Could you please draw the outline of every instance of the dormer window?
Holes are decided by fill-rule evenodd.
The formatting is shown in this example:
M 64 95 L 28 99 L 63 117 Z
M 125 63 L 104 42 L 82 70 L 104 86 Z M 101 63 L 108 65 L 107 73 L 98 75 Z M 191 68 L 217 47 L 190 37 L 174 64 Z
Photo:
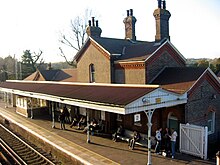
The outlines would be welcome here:
M 89 79 L 91 79 L 89 81 L 90 83 L 94 83 L 95 81 L 95 68 L 94 64 L 90 64 L 89 69 L 89 74 L 90 72 L 89 77 L 90 75 Z

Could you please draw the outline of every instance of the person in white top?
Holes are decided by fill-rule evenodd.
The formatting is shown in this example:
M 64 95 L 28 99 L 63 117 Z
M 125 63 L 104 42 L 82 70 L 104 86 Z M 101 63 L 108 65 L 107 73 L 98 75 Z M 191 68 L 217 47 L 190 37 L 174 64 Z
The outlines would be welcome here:
M 172 158 L 176 157 L 175 156 L 175 151 L 176 139 L 178 135 L 176 131 L 172 128 L 171 131 L 171 137 L 170 135 L 171 141 L 171 146 L 172 154 Z
M 156 132 L 156 137 L 155 135 L 157 142 L 155 149 L 156 153 L 156 154 L 160 154 L 161 146 L 161 141 L 162 139 L 161 134 L 162 128 L 159 128 Z

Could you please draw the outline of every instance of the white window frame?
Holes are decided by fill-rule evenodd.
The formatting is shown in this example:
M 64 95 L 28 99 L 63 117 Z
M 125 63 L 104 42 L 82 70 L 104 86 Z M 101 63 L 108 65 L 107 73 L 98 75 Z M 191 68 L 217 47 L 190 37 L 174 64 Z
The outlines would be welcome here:
M 90 64 L 89 67 L 89 77 L 90 75 L 89 79 L 90 83 L 95 83 L 95 65 L 94 64 Z
M 210 111 L 208 115 L 208 121 L 207 119 L 208 124 L 207 122 L 208 131 L 208 134 L 213 134 L 215 131 L 215 112 L 214 111 Z M 209 115 L 211 115 L 211 118 L 209 118 Z M 211 128 L 209 128 L 209 124 L 211 126 Z M 212 123 L 210 124 L 208 123 Z

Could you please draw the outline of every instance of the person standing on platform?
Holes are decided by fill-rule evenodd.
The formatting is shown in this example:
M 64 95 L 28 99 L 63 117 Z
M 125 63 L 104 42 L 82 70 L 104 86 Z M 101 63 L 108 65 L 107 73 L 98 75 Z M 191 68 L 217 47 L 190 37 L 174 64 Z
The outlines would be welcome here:
M 175 156 L 175 151 L 176 143 L 176 139 L 178 135 L 176 131 L 175 131 L 173 127 L 171 130 L 171 137 L 170 135 L 171 141 L 171 146 L 172 156 L 172 160 Z
M 70 123 L 70 117 L 69 119 L 70 115 L 69 111 L 66 106 L 66 104 L 63 109 L 63 110 L 65 117 L 65 121 L 66 123 Z
M 60 110 L 61 112 L 59 116 L 60 124 L 61 129 L 64 129 L 65 131 L 65 114 L 63 110 L 63 109 Z
M 169 128 L 166 128 L 164 134 L 164 139 L 165 151 L 167 157 L 170 153 L 170 136 L 171 136 Z

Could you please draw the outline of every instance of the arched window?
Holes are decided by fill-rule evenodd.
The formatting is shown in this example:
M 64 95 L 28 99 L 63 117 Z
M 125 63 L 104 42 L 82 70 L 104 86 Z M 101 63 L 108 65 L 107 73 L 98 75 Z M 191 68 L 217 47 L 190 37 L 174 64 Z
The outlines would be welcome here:
M 95 68 L 94 64 L 90 64 L 89 69 L 89 77 L 90 75 L 89 80 L 90 78 L 89 82 L 91 83 L 95 82 Z

